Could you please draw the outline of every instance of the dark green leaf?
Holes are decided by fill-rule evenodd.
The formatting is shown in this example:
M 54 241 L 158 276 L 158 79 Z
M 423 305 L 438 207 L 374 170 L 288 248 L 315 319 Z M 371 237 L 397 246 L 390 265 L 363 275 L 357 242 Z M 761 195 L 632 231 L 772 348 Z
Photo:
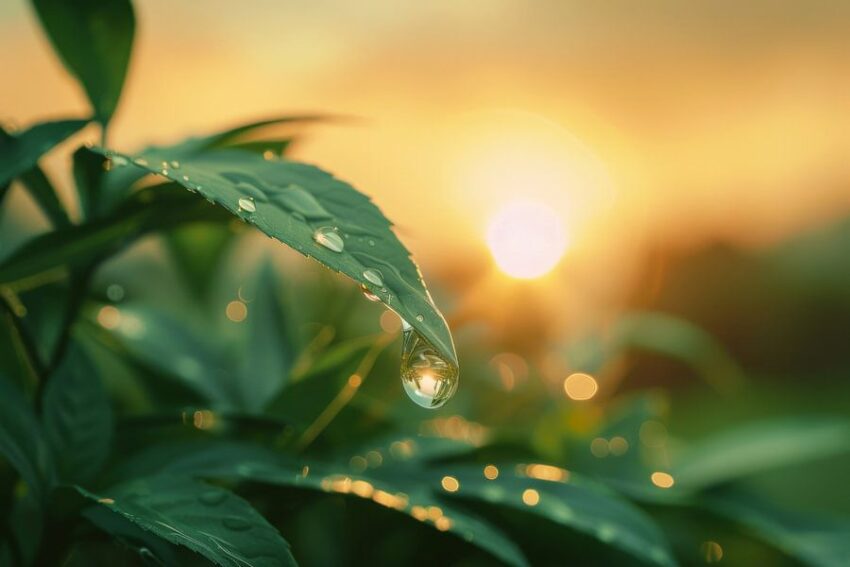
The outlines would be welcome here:
M 162 185 L 144 190 L 134 194 L 133 199 L 110 216 L 96 221 L 44 234 L 29 241 L 0 264 L 0 284 L 48 281 L 45 277 L 54 272 L 69 267 L 84 265 L 100 257 L 116 253 L 139 237 L 153 230 L 169 228 L 186 222 L 221 219 L 221 213 L 194 196 L 178 191 L 167 185 Z
M 105 172 L 104 166 L 106 161 L 103 156 L 85 147 L 81 147 L 73 154 L 73 173 L 82 215 L 84 219 L 96 218 L 101 210 L 100 202 Z
M 79 81 L 87 94 L 98 120 L 105 127 L 115 111 L 124 82 L 130 57 L 135 29 L 135 18 L 130 0 L 78 0 L 72 3 L 61 0 L 33 0 L 36 12 L 55 50 L 67 68 Z
M 250 411 L 259 412 L 287 383 L 295 355 L 295 347 L 292 332 L 285 319 L 279 295 L 280 282 L 270 261 L 264 260 L 248 284 L 243 285 L 243 296 L 250 299 L 248 314 L 245 324 L 245 345 L 239 350 L 242 354 L 239 385 L 244 408 Z
M 287 543 L 271 525 L 243 499 L 224 489 L 182 478 L 166 476 L 158 476 L 133 481 L 116 487 L 98 496 L 79 488 L 80 493 L 144 529 L 172 543 L 188 547 L 218 565 L 227 567 L 296 565 Z
M 256 447 L 232 445 L 184 455 L 162 469 L 169 474 L 188 474 L 205 478 L 223 478 L 251 481 L 314 490 L 337 492 L 358 496 L 418 518 L 431 507 L 440 509 L 441 520 L 436 525 L 492 554 L 508 564 L 521 566 L 528 564 L 517 546 L 493 526 L 476 516 L 435 497 L 426 484 L 402 475 L 392 477 L 376 476 L 368 473 L 350 474 L 346 466 L 305 459 L 294 461 Z
M 776 468 L 850 452 L 850 422 L 844 418 L 812 417 L 807 418 L 783 419 L 738 427 L 710 438 L 677 456 L 672 474 L 676 480 L 677 488 L 698 490 Z
M 185 277 L 190 288 L 197 291 L 201 297 L 206 299 L 215 281 L 222 258 L 233 242 L 234 233 L 227 225 L 208 223 L 196 223 L 177 228 L 165 235 L 165 241 L 178 269 Z
M 222 149 L 182 161 L 180 168 L 161 168 L 159 164 L 134 161 L 132 165 L 163 175 L 217 203 L 260 230 L 331 268 L 345 274 L 369 289 L 410 324 L 447 360 L 457 366 L 457 359 L 450 331 L 440 312 L 433 303 L 415 263 L 392 231 L 390 223 L 370 200 L 346 183 L 313 166 L 284 160 L 270 161 L 246 152 Z M 332 233 L 333 247 L 318 245 L 316 236 L 319 228 Z M 383 286 L 377 285 L 363 274 L 367 270 L 379 270 Z M 130 157 L 103 151 L 108 155 L 130 161 Z
M 813 567 L 838 567 L 850 564 L 850 522 L 830 519 L 819 518 L 800 513 L 790 512 L 739 490 L 725 490 L 706 495 L 701 502 L 702 507 L 745 527 L 769 544 Z
M 107 458 L 112 434 L 113 421 L 110 402 L 101 382 L 97 370 L 82 350 L 73 346 L 66 354 L 61 364 L 52 376 L 45 392 L 43 406 L 43 425 L 45 436 L 53 452 L 59 480 L 70 483 L 87 483 L 95 477 Z
M 54 480 L 54 467 L 49 449 L 44 439 L 41 428 L 31 408 L 31 404 L 4 376 L 0 376 L 0 453 L 17 471 L 37 501 L 43 502 L 47 492 Z
M 86 125 L 88 120 L 71 119 L 58 121 L 40 123 L 17 135 L 10 135 L 0 129 L 0 187 L 7 185 L 10 181 L 34 167 L 42 155 Z
M 55 228 L 67 228 L 71 223 L 66 210 L 52 184 L 48 179 L 40 167 L 36 166 L 20 175 L 20 180 Z

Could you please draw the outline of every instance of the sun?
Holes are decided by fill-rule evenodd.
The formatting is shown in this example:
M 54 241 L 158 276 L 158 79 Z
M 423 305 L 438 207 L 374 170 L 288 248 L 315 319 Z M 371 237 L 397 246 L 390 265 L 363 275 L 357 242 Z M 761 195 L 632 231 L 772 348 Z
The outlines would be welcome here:
M 532 200 L 514 200 L 504 204 L 491 218 L 486 229 L 486 242 L 498 267 L 509 276 L 520 279 L 532 279 L 540 277 L 548 273 L 558 264 L 567 247 L 567 235 L 562 217 L 551 207 L 540 201 Z

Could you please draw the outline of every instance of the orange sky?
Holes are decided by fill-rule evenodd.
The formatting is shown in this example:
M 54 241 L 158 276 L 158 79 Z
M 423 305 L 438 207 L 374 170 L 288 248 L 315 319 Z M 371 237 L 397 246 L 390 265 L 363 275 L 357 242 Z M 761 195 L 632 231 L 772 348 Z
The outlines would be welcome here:
M 451 259 L 482 258 L 487 217 L 506 200 L 517 194 L 543 199 L 563 215 L 572 247 L 568 261 L 601 271 L 607 279 L 649 239 L 664 235 L 674 242 L 699 241 L 718 233 L 750 244 L 769 240 L 850 211 L 850 4 L 836 1 L 675 2 L 671 1 L 585 3 L 506 0 L 419 3 L 318 1 L 309 3 L 146 0 L 136 3 L 139 26 L 128 86 L 113 127 L 112 146 L 130 150 L 148 142 L 163 142 L 261 116 L 315 110 L 361 117 L 360 121 L 316 127 L 296 150 L 297 157 L 321 164 L 376 199 L 429 274 Z M 7 80 L 0 92 L 0 117 L 24 124 L 44 117 L 85 113 L 85 99 L 50 51 L 26 2 L 11 0 L 0 7 L 0 65 Z

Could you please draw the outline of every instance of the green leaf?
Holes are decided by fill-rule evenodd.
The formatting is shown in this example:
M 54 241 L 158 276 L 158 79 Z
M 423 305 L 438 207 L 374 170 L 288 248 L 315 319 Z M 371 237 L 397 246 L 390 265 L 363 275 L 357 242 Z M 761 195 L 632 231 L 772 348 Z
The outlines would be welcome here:
M 47 233 L 29 241 L 0 263 L 0 284 L 13 284 L 24 287 L 39 285 L 50 280 L 50 273 L 66 268 L 83 265 L 100 257 L 116 253 L 138 238 L 154 230 L 164 229 L 199 220 L 216 220 L 221 218 L 221 214 L 202 200 L 184 192 L 174 190 L 173 186 L 161 185 L 136 192 L 132 199 L 108 217 L 89 223 Z
M 70 483 L 87 483 L 95 477 L 107 459 L 112 434 L 113 420 L 110 402 L 96 369 L 84 352 L 77 347 L 72 347 L 66 354 L 60 366 L 52 376 L 45 391 L 43 406 L 43 429 L 55 459 L 59 480 Z
M 219 566 L 227 567 L 296 565 L 287 543 L 280 535 L 249 503 L 227 490 L 184 478 L 165 476 L 158 476 L 136 480 L 113 488 L 97 496 L 77 486 L 80 493 L 144 529 L 174 544 L 186 546 Z
M 225 254 L 234 240 L 234 234 L 230 227 L 222 224 L 204 223 L 196 223 L 176 228 L 165 235 L 165 242 L 178 269 L 185 278 L 189 288 L 198 292 L 201 298 L 207 299 L 214 284 L 223 258 Z
M 620 319 L 614 328 L 612 342 L 615 349 L 636 349 L 661 354 L 680 361 L 693 367 L 706 382 L 720 391 L 728 392 L 733 391 L 744 380 L 742 370 L 720 343 L 704 330 L 685 320 L 664 313 L 648 312 L 633 312 Z
M 60 0 L 32 0 L 36 12 L 55 50 L 67 68 L 79 81 L 87 94 L 98 120 L 105 128 L 115 111 L 126 76 L 135 30 L 135 18 L 131 2 L 127 0 L 79 0 L 71 3 Z
M 767 543 L 813 567 L 838 567 L 850 564 L 850 525 L 847 521 L 820 518 L 801 513 L 788 511 L 739 490 L 723 490 L 708 495 L 700 501 L 701 506 L 720 516 L 745 527 Z
M 528 564 L 517 546 L 492 525 L 474 515 L 435 497 L 426 484 L 400 474 L 391 478 L 368 473 L 350 475 L 347 466 L 327 463 L 305 458 L 294 461 L 257 447 L 232 444 L 227 446 L 221 445 L 214 449 L 183 453 L 181 457 L 162 467 L 163 473 L 259 482 L 325 492 L 339 492 L 363 498 L 416 517 L 430 507 L 439 508 L 446 519 L 436 525 L 488 552 L 510 565 L 523 566 Z
M 54 468 L 49 449 L 42 434 L 41 428 L 31 408 L 30 403 L 4 376 L 0 376 L 0 454 L 13 466 L 38 502 L 43 502 L 49 488 L 54 480 Z
M 243 407 L 249 411 L 259 412 L 287 383 L 295 355 L 295 348 L 293 336 L 283 316 L 283 310 L 278 293 L 280 285 L 278 278 L 270 261 L 266 259 L 260 265 L 253 277 L 243 288 L 243 295 L 250 299 L 248 314 L 245 323 L 245 344 L 240 350 L 242 356 L 239 367 L 239 384 Z
M 106 162 L 105 158 L 86 147 L 80 147 L 73 155 L 73 173 L 82 215 L 84 219 L 96 218 L 101 210 L 100 203 L 105 171 L 104 166 Z
M 676 489 L 699 490 L 776 468 L 850 452 L 850 420 L 840 418 L 818 417 L 813 416 L 808 418 L 782 419 L 736 427 L 729 431 L 720 433 L 677 456 L 672 473 L 676 481 Z
M 34 167 L 42 155 L 86 125 L 89 120 L 70 119 L 64 120 L 40 123 L 17 135 L 11 135 L 0 129 L 0 187 L 7 185 L 10 181 Z
M 21 175 L 20 180 L 55 228 L 65 228 L 70 227 L 71 223 L 67 212 L 51 182 L 50 182 L 41 168 L 36 166 Z
M 626 501 L 618 498 L 601 487 L 588 481 L 571 477 L 568 482 L 548 481 L 526 478 L 514 473 L 518 466 L 510 464 L 498 467 L 500 472 L 495 480 L 487 480 L 480 469 L 465 467 L 454 469 L 445 466 L 445 473 L 454 477 L 459 483 L 458 491 L 448 494 L 453 497 L 483 501 L 537 515 L 555 523 L 587 534 L 607 545 L 612 546 L 648 563 L 665 566 L 676 564 L 665 538 L 650 517 Z M 536 491 L 538 501 L 530 500 L 531 506 L 523 500 L 527 490 Z
M 449 329 L 442 315 L 433 303 L 416 265 L 405 248 L 392 232 L 390 223 L 370 200 L 348 184 L 313 166 L 284 160 L 270 161 L 246 152 L 231 150 L 219 150 L 182 161 L 180 167 L 164 169 L 148 162 L 129 162 L 152 173 L 159 173 L 217 203 L 270 236 L 317 260 L 328 267 L 345 274 L 370 290 L 416 329 L 419 334 L 450 362 L 457 365 L 457 358 Z M 314 236 L 321 227 L 334 233 L 335 246 L 331 248 L 318 244 Z M 363 274 L 367 270 L 379 270 L 383 285 L 377 285 Z M 118 156 L 129 161 L 129 157 L 99 149 L 107 156 Z M 339 242 L 344 244 L 340 252 L 334 251 Z

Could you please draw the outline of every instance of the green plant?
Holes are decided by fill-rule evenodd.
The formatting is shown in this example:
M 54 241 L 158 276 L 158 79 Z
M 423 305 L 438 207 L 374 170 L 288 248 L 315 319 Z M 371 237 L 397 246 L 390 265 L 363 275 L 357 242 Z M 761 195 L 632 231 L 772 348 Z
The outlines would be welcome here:
M 36 204 L 51 227 L 40 234 L 18 219 L 3 234 L 18 243 L 0 262 L 0 565 L 103 563 L 261 565 L 412 562 L 672 565 L 697 560 L 686 551 L 693 536 L 675 531 L 683 517 L 731 528 L 730 519 L 792 556 L 814 565 L 838 564 L 847 557 L 846 526 L 778 512 L 746 490 L 745 479 L 764 470 L 848 452 L 850 428 L 846 419 L 775 420 L 694 446 L 669 471 L 677 483 L 672 490 L 652 485 L 650 460 L 635 449 L 613 464 L 592 458 L 586 448 L 597 438 L 637 448 L 647 425 L 664 421 L 663 405 L 653 394 L 636 396 L 585 429 L 563 425 L 590 418 L 579 408 L 554 404 L 538 381 L 508 394 L 480 381 L 456 402 L 458 412 L 482 418 L 484 425 L 453 415 L 425 419 L 397 398 L 397 361 L 387 352 L 397 333 L 375 333 L 359 293 L 383 303 L 405 320 L 401 376 L 416 402 L 430 407 L 443 404 L 456 388 L 458 362 L 450 332 L 413 262 L 381 213 L 365 196 L 318 168 L 281 158 L 293 137 L 264 137 L 277 126 L 304 127 L 321 116 L 285 117 L 254 122 L 168 147 L 153 147 L 134 154 L 83 146 L 73 152 L 73 173 L 80 214 L 73 215 L 38 164 L 42 155 L 96 120 L 104 143 L 127 70 L 136 23 L 130 2 L 35 0 L 36 11 L 55 48 L 91 100 L 93 118 L 44 122 L 22 132 L 0 133 L 0 204 L 16 181 Z M 567 346 L 585 358 L 580 365 L 594 372 L 627 348 L 650 350 L 682 360 L 719 385 L 740 387 L 741 371 L 707 334 L 682 321 L 648 312 L 625 317 L 610 340 L 592 338 Z M 258 230 L 360 284 L 355 293 L 324 270 L 288 266 L 287 279 L 269 255 L 255 254 Z M 419 359 L 440 379 L 426 392 L 415 392 Z M 475 351 L 466 366 L 469 376 L 480 374 L 490 355 Z M 144 255 L 137 242 L 157 242 L 159 255 Z M 752 558 L 778 557 L 755 544 Z

